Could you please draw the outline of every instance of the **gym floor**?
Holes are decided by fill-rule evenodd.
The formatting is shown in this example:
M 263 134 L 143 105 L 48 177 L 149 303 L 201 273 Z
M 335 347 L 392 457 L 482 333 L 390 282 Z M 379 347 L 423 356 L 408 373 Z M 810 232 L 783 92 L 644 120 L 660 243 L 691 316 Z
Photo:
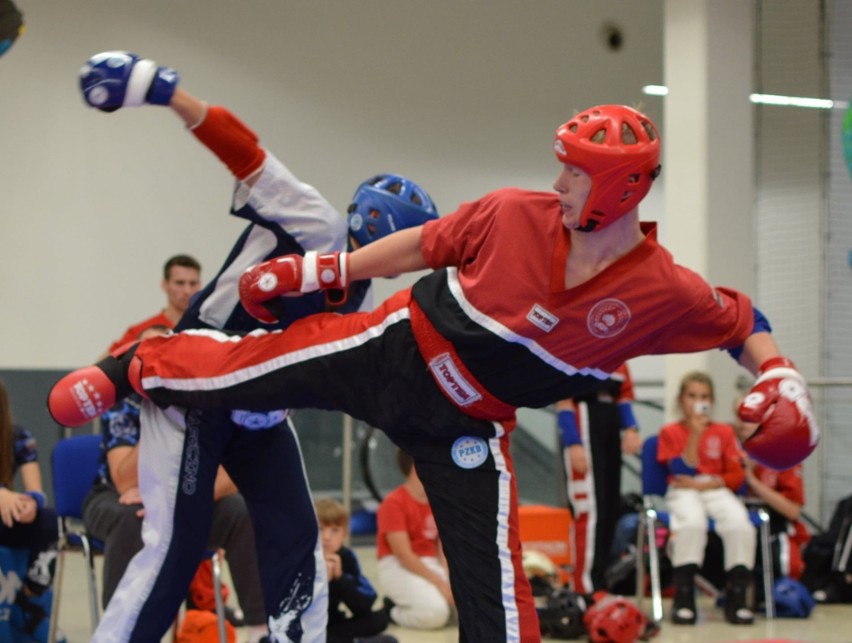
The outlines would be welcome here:
M 753 626 L 732 626 L 726 623 L 720 609 L 715 608 L 707 598 L 699 601 L 700 620 L 696 626 L 675 626 L 664 621 L 661 632 L 652 640 L 657 643 L 685 643 L 689 642 L 714 643 L 733 641 L 808 643 L 852 643 L 852 605 L 818 605 L 809 619 L 779 619 L 768 621 L 760 615 Z M 91 632 L 87 589 L 82 555 L 67 555 L 60 607 L 59 626 L 66 636 L 69 643 L 84 643 L 90 640 Z M 457 629 L 449 627 L 441 630 L 428 632 L 408 630 L 393 626 L 386 631 L 396 636 L 401 643 L 455 643 L 458 639 Z M 355 547 L 365 574 L 375 583 L 375 552 L 373 547 Z M 241 631 L 238 636 L 239 643 L 246 639 Z M 170 634 L 161 643 L 170 643 L 172 639 Z M 101 559 L 97 559 L 99 579 Z M 225 579 L 230 585 L 226 568 Z

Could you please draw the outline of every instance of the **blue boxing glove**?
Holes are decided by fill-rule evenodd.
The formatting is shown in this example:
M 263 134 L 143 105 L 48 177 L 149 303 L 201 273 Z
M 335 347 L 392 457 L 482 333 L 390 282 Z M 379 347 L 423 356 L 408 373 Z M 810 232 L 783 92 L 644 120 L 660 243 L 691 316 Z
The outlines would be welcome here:
M 143 58 L 128 52 L 112 51 L 97 54 L 88 60 L 79 73 L 81 91 L 87 104 L 102 111 L 111 112 L 123 107 L 133 107 L 145 104 L 168 105 L 179 81 L 179 74 L 173 69 L 159 66 L 152 60 Z

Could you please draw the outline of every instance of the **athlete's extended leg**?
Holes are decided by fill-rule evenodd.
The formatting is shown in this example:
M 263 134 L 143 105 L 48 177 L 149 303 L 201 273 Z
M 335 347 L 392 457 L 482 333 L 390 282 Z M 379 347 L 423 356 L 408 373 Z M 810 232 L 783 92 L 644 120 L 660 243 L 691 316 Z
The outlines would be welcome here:
M 256 332 L 240 337 L 213 330 L 189 330 L 172 336 L 147 339 L 119 359 L 108 357 L 97 364 L 77 370 L 59 380 L 51 390 L 48 403 L 51 414 L 63 426 L 81 426 L 98 415 L 100 406 L 108 408 L 114 400 L 130 393 L 133 387 L 162 407 L 245 409 L 268 411 L 284 408 L 338 409 L 365 420 L 375 406 L 371 399 L 347 394 L 352 385 L 372 380 L 364 374 L 371 367 L 374 373 L 384 373 L 385 335 L 396 327 L 408 324 L 410 293 L 405 291 L 393 297 L 372 313 L 318 314 L 297 321 L 285 331 Z M 346 408 L 340 404 L 341 397 L 346 398 Z

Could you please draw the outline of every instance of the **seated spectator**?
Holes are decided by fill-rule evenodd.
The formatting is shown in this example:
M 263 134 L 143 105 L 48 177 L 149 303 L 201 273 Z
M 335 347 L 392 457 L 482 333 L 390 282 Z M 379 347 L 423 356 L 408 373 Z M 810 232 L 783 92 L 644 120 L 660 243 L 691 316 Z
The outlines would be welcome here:
M 692 372 L 685 375 L 681 381 L 678 399 L 682 417 L 679 421 L 666 425 L 659 432 L 657 460 L 668 466 L 670 474 L 666 502 L 670 514 L 671 548 L 675 594 L 672 610 L 672 621 L 676 624 L 695 624 L 697 617 L 694 589 L 695 573 L 703 561 L 708 537 L 708 518 L 712 518 L 724 549 L 724 566 L 727 578 L 725 592 L 725 619 L 732 624 L 752 624 L 754 619 L 752 611 L 747 607 L 747 590 L 752 579 L 756 548 L 756 531 L 750 520 L 745 505 L 734 493 L 742 487 L 745 477 L 739 445 L 732 425 L 714 422 L 711 418 L 714 397 L 712 380 L 706 373 Z
M 380 584 L 385 595 L 385 605 L 392 622 L 403 627 L 426 630 L 442 628 L 447 625 L 455 604 L 450 586 L 447 565 L 441 549 L 437 528 L 424 488 L 415 470 L 413 458 L 403 451 L 398 449 L 397 457 L 400 470 L 405 477 L 404 483 L 388 494 L 380 504 L 377 514 L 377 553 Z
M 770 544 L 772 556 L 773 578 L 777 581 L 783 578 L 801 579 L 804 569 L 804 563 L 802 553 L 804 547 L 810 539 L 810 534 L 803 522 L 799 519 L 804 501 L 804 494 L 801 464 L 782 471 L 777 471 L 759 464 L 743 455 L 749 495 L 759 499 L 766 504 L 770 519 Z M 763 599 L 763 586 L 761 582 L 758 586 L 758 605 Z M 758 555 L 756 574 L 758 578 L 762 573 L 761 559 Z
M 146 330 L 157 327 L 173 328 L 187 309 L 192 296 L 201 289 L 201 267 L 198 261 L 189 255 L 181 254 L 169 258 L 163 268 L 163 277 L 161 283 L 161 288 L 166 295 L 166 306 L 154 315 L 129 327 L 120 338 L 112 342 L 108 349 L 107 354 L 136 339 Z
M 810 539 L 810 533 L 800 517 L 805 501 L 802 463 L 789 469 L 778 471 L 762 465 L 743 454 L 743 462 L 745 470 L 748 495 L 765 503 L 770 516 L 770 527 L 774 578 L 789 577 L 799 580 L 804 570 L 802 551 Z M 739 421 L 736 411 L 742 399 L 740 396 L 734 403 L 735 428 Z
M 29 431 L 13 423 L 9 392 L 0 380 L 0 546 L 29 550 L 27 571 L 21 588 L 17 592 L 16 602 L 22 612 L 27 633 L 35 640 L 42 643 L 47 641 L 52 595 L 51 591 L 58 541 L 58 524 L 56 511 L 47 506 L 42 487 L 36 441 Z M 14 478 L 19 471 L 24 493 L 14 491 Z
M 329 617 L 327 629 L 327 643 L 397 643 L 397 638 L 382 633 L 388 625 L 389 621 L 386 610 L 372 608 L 378 595 L 369 580 L 363 575 L 355 552 L 344 545 L 349 529 L 349 514 L 342 504 L 330 498 L 320 498 L 315 503 L 320 530 L 320 535 L 329 583 Z
M 83 518 L 87 531 L 105 543 L 103 579 L 103 606 L 108 604 L 133 556 L 142 549 L 142 521 L 144 514 L 138 487 L 138 459 L 140 432 L 140 398 L 134 394 L 116 405 L 104 417 L 102 423 L 103 436 L 100 469 L 93 488 L 84 501 Z M 249 641 L 258 641 L 268 633 L 252 526 L 245 502 L 224 469 L 220 466 L 215 484 L 213 520 L 209 544 L 210 549 L 223 549 L 240 606 L 243 612 Z M 155 327 L 145 332 L 163 332 Z

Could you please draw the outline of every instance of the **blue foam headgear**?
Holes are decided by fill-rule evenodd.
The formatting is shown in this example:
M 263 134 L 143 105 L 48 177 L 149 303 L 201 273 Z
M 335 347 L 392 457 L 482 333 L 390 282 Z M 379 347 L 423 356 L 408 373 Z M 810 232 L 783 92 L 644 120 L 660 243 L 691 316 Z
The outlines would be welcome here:
M 438 212 L 430 196 L 416 183 L 402 176 L 393 174 L 381 174 L 364 181 L 357 189 L 348 210 L 348 221 L 350 234 L 361 247 L 401 229 L 419 226 L 430 220 L 438 219 Z
M 774 585 L 773 592 L 777 615 L 781 617 L 808 618 L 816 603 L 809 590 L 800 582 L 790 577 L 784 577 L 777 580 Z

